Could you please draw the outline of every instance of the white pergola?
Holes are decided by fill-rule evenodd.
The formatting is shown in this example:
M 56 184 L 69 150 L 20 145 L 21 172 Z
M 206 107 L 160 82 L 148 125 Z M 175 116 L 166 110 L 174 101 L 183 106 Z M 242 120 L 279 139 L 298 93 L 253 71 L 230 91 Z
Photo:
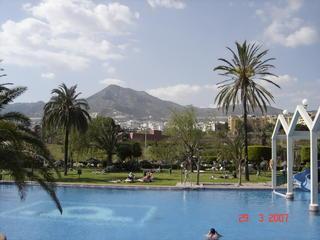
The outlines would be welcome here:
M 293 191 L 293 160 L 294 162 L 293 145 L 295 140 L 310 140 L 310 173 L 311 187 L 310 191 L 311 193 L 309 209 L 311 211 L 319 211 L 318 198 L 318 158 L 317 160 L 318 150 L 317 141 L 320 136 L 320 106 L 313 121 L 306 109 L 307 103 L 304 99 L 304 105 L 298 105 L 290 122 L 286 120 L 285 114 L 281 114 L 278 116 L 272 137 L 272 158 L 273 162 L 272 171 L 272 187 L 275 193 L 276 189 L 277 150 L 277 140 L 286 140 L 287 144 L 287 191 L 285 195 L 286 199 L 293 199 L 294 196 Z M 295 128 L 298 122 L 300 116 L 308 128 L 308 131 L 296 131 Z M 283 127 L 285 134 L 281 134 L 279 130 L 281 126 Z

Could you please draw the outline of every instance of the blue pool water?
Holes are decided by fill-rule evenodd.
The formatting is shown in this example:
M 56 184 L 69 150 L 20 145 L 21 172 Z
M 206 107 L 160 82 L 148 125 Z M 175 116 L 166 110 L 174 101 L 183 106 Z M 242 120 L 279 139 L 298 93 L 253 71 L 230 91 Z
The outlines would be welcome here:
M 59 239 L 70 240 L 130 240 L 134 239 L 141 240 L 202 240 L 210 227 L 214 227 L 227 239 L 235 240 L 240 239 L 320 239 L 320 216 L 308 213 L 309 193 L 303 192 L 295 192 L 295 201 L 288 201 L 265 190 L 213 190 L 193 191 L 141 190 L 119 190 L 91 188 L 58 187 L 58 195 L 65 211 L 61 216 L 47 195 L 38 186 L 28 187 L 28 193 L 26 201 L 20 201 L 15 187 L 10 185 L 0 185 L 0 232 L 5 232 L 9 240 L 21 240 L 25 239 L 40 240 L 55 240 Z M 288 223 L 272 223 L 268 221 L 269 214 L 288 214 Z M 249 214 L 249 222 L 239 223 L 239 214 Z M 259 222 L 259 214 L 264 214 L 265 222 Z

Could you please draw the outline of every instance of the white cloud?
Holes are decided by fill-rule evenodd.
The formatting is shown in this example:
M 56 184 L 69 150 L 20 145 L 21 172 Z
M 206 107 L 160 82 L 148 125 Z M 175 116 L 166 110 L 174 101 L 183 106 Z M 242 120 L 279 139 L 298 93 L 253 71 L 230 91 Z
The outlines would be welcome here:
M 26 66 L 32 66 L 36 65 L 47 66 L 55 65 L 64 66 L 74 70 L 84 69 L 94 60 L 113 60 L 123 58 L 123 54 L 117 46 L 107 39 L 111 35 L 118 35 L 120 40 L 126 35 L 129 27 L 139 18 L 139 14 L 131 11 L 127 6 L 117 3 L 99 4 L 86 0 L 44 0 L 39 3 L 34 5 L 25 3 L 24 8 L 29 16 L 19 21 L 8 20 L 1 25 L 0 32 L 0 55 L 9 63 Z
M 287 4 L 284 6 L 269 6 L 269 8 L 263 10 L 258 8 L 255 13 L 260 17 L 263 22 L 270 22 L 264 31 L 264 35 L 267 40 L 273 43 L 279 44 L 288 47 L 295 47 L 303 45 L 309 45 L 315 43 L 318 39 L 318 33 L 316 29 L 312 26 L 308 24 L 302 19 L 296 16 L 298 11 L 300 10 L 303 4 L 302 0 L 287 0 Z
M 55 78 L 55 74 L 51 72 L 45 72 L 47 73 L 42 73 L 41 76 L 43 78 L 50 79 L 54 79 Z
M 101 84 L 110 85 L 126 86 L 126 82 L 122 80 L 114 78 L 107 78 L 105 79 L 100 81 Z
M 172 100 L 178 98 L 185 97 L 191 94 L 198 93 L 201 89 L 201 87 L 197 85 L 182 84 L 178 84 L 173 86 L 156 88 L 157 89 L 151 89 L 147 92 L 154 96 L 165 99 Z
M 202 105 L 203 102 L 207 102 L 207 96 L 213 96 L 217 89 L 217 85 L 198 85 L 182 84 L 178 84 L 176 85 L 156 88 L 147 90 L 148 93 L 152 95 L 161 99 L 172 101 L 182 104 L 186 105 L 194 103 Z M 203 107 L 207 107 L 209 103 L 208 104 Z
M 265 77 L 268 79 L 279 85 L 281 86 L 279 87 L 284 87 L 288 85 L 294 84 L 298 82 L 298 78 L 295 77 L 288 74 L 285 74 L 281 75 L 277 76 L 279 77 L 271 76 Z M 262 84 L 267 87 L 272 85 L 270 83 L 263 81 L 263 83 Z
M 25 7 L 25 9 L 35 17 L 44 20 L 49 23 L 53 32 L 57 34 L 62 33 L 88 34 L 89 33 L 118 33 L 126 29 L 126 26 L 133 23 L 137 17 L 139 19 L 139 14 L 131 11 L 129 7 L 118 3 L 100 4 L 96 4 L 92 1 L 84 0 L 44 0 L 37 5 Z
M 148 4 L 153 8 L 161 7 L 168 8 L 180 9 L 184 9 L 186 6 L 185 2 L 182 0 L 147 0 Z
M 310 109 L 317 108 L 320 100 L 320 96 L 318 92 L 317 86 L 320 84 L 320 80 L 309 81 L 311 80 L 305 81 L 308 79 L 301 79 L 295 76 L 288 74 L 283 74 L 278 77 L 267 77 L 271 80 L 278 84 L 281 88 L 270 87 L 272 86 L 266 82 L 260 82 L 264 87 L 272 93 L 275 99 L 275 104 L 272 104 L 277 107 L 284 108 L 293 111 L 297 104 L 301 103 L 302 99 L 307 98 L 310 100 Z
M 294 47 L 300 45 L 308 45 L 313 43 L 317 41 L 318 36 L 317 32 L 314 28 L 307 26 L 306 26 L 298 29 L 298 30 L 287 36 L 286 40 L 287 46 L 292 47 Z
M 296 105 L 301 103 L 302 99 L 306 98 L 309 99 L 310 105 L 310 109 L 314 109 L 319 107 L 318 103 L 320 102 L 320 97 L 319 92 L 316 86 L 320 84 L 316 80 L 312 81 L 304 81 L 307 79 L 301 79 L 295 78 L 290 82 L 286 82 L 287 84 L 283 84 L 281 89 L 276 89 L 272 92 L 275 97 L 276 102 L 279 107 L 287 108 L 291 111 L 293 111 Z

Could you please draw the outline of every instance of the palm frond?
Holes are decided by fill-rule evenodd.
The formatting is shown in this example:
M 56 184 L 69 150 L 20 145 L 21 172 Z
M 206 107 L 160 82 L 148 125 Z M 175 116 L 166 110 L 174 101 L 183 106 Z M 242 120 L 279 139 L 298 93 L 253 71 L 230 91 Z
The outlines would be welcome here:
M 249 44 L 246 42 L 240 43 L 236 42 L 236 51 L 235 51 L 228 47 L 227 48 L 232 54 L 231 60 L 227 60 L 223 58 L 217 59 L 225 65 L 220 65 L 214 68 L 214 71 L 218 71 L 220 75 L 229 77 L 225 80 L 218 82 L 218 86 L 219 92 L 216 96 L 214 101 L 218 107 L 223 109 L 227 113 L 230 107 L 234 110 L 236 105 L 242 103 L 245 99 L 247 107 L 253 109 L 258 108 L 263 112 L 265 112 L 267 106 L 271 101 L 274 102 L 274 97 L 266 88 L 256 82 L 260 80 L 280 88 L 278 84 L 267 77 L 276 77 L 278 76 L 268 71 L 275 67 L 268 62 L 275 60 L 274 58 L 263 59 L 268 54 L 268 50 L 261 51 L 261 45 Z

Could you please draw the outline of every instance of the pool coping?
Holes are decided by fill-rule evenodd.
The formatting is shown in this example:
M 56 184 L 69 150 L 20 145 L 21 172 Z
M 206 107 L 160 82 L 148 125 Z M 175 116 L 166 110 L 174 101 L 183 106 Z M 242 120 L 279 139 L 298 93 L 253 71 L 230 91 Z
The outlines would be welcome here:
M 94 184 L 72 183 L 56 182 L 57 187 L 72 187 L 87 188 L 114 189 L 133 190 L 131 189 L 138 190 L 272 190 L 272 186 L 265 183 L 259 183 L 243 184 L 242 186 L 238 186 L 238 184 L 222 183 L 218 183 L 195 185 L 184 185 L 179 183 L 175 186 L 153 185 L 137 185 L 133 184 L 128 185 L 110 184 Z M 14 184 L 14 181 L 0 180 L 0 185 L 9 185 Z M 39 186 L 39 184 L 35 182 L 31 181 L 26 181 L 27 185 L 35 186 Z M 281 186 L 276 189 L 287 189 L 283 186 Z

